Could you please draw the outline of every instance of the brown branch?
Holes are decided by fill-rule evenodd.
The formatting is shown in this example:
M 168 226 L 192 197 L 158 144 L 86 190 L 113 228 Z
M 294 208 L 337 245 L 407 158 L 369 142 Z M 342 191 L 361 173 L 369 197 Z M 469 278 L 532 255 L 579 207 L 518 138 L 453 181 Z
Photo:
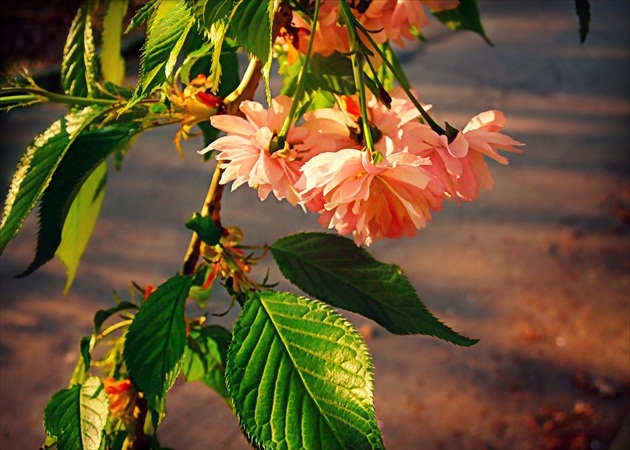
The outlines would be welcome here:
M 245 117 L 239 108 L 241 103 L 246 100 L 252 100 L 258 87 L 262 74 L 263 63 L 257 58 L 252 58 L 245 74 L 239 86 L 224 99 L 225 110 L 227 114 Z M 223 236 L 228 232 L 222 227 L 220 217 L 221 201 L 224 185 L 218 183 L 223 171 L 219 164 L 216 169 L 204 203 L 201 215 L 206 217 L 210 216 Z M 184 275 L 192 275 L 197 265 L 201 250 L 201 240 L 196 233 L 193 233 L 184 260 L 183 266 L 180 273 Z M 289 4 L 281 1 L 275 13 L 271 40 L 275 40 L 281 29 L 289 26 L 292 19 L 292 10 Z
M 138 396 L 136 399 L 136 407 L 138 410 L 138 416 L 135 418 L 133 439 L 130 446 L 131 450 L 148 450 L 150 446 L 144 433 L 144 426 L 148 411 L 148 407 L 145 398 Z

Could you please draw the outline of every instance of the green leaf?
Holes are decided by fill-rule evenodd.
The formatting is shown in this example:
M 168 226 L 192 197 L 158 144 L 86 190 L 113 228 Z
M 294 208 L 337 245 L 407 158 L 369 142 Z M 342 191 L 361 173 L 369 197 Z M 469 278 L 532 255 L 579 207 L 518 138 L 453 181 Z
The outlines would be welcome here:
M 272 59 L 272 30 L 275 2 L 271 0 L 250 1 L 246 0 L 186 0 L 200 32 L 205 34 L 209 42 L 214 44 L 210 77 L 215 93 L 223 79 L 222 74 L 223 70 L 220 59 L 224 42 L 227 36 L 232 37 L 238 46 L 242 47 L 249 53 L 254 55 L 263 62 L 263 74 L 267 82 Z
M 254 55 L 266 65 L 270 60 L 272 55 L 272 28 L 274 16 L 274 0 L 260 0 L 258 1 L 240 1 L 235 8 L 233 18 L 230 23 L 231 35 L 239 45 L 243 47 L 250 53 Z
M 72 204 L 84 183 L 88 179 L 92 172 L 104 162 L 108 155 L 126 144 L 137 129 L 137 124 L 121 124 L 123 125 L 85 131 L 76 138 L 59 164 L 46 190 L 42 196 L 39 212 L 40 222 L 35 259 L 19 277 L 27 276 L 46 262 L 53 258 L 62 240 L 62 230 Z M 97 217 L 91 216 L 82 216 L 79 220 L 95 221 Z M 73 266 L 78 260 L 75 252 L 70 259 Z M 87 242 L 89 235 L 82 235 L 81 238 Z M 70 224 L 69 233 L 76 225 Z M 94 193 L 98 193 L 99 187 L 97 186 Z M 72 235 L 67 238 L 72 240 Z
M 169 279 L 156 290 L 140 308 L 126 334 L 123 355 L 126 366 L 134 382 L 144 394 L 148 405 L 156 416 L 156 422 L 159 422 L 165 413 L 166 394 L 174 382 L 181 369 L 181 363 L 186 343 L 186 326 L 184 316 L 184 303 L 191 285 L 191 278 L 178 275 Z
M 138 309 L 138 306 L 136 304 L 128 302 L 120 302 L 114 307 L 104 310 L 98 310 L 95 314 L 93 319 L 94 327 L 94 333 L 96 334 L 99 332 L 102 325 L 108 318 L 117 313 L 129 309 Z
M 104 161 L 94 170 L 81 187 L 72 204 L 63 224 L 61 242 L 55 254 L 67 268 L 67 278 L 63 293 L 67 294 L 74 280 L 81 256 L 84 252 L 96 224 L 105 195 L 104 187 L 107 176 L 107 165 Z
M 187 84 L 200 73 L 208 74 L 210 71 L 211 56 L 214 45 L 213 43 L 203 42 L 198 48 L 186 53 L 185 48 L 184 51 L 186 57 L 182 64 L 180 71 L 181 79 L 183 84 Z M 203 68 L 206 70 L 195 70 L 198 65 L 208 66 Z
M 199 32 L 203 33 L 208 40 L 212 42 L 216 36 L 213 34 L 212 27 L 229 18 L 230 14 L 233 10 L 240 0 L 184 0 L 196 22 Z
M 399 266 L 391 264 L 384 264 L 375 259 L 364 249 L 355 245 L 353 241 L 342 236 L 325 233 L 300 233 L 278 239 L 270 248 L 272 254 L 284 276 L 304 292 L 330 304 L 362 315 L 373 320 L 395 334 L 416 334 L 431 335 L 458 345 L 469 346 L 478 341 L 460 335 L 435 318 L 426 308 Z
M 477 4 L 477 0 L 460 0 L 458 7 L 450 10 L 438 11 L 432 11 L 432 14 L 446 26 L 450 29 L 455 31 L 460 30 L 468 30 L 476 33 L 482 37 L 490 46 L 494 45 L 486 35 L 482 24 Z
M 220 84 L 223 79 L 223 68 L 221 57 L 223 47 L 228 30 L 228 26 L 233 17 L 236 10 L 235 6 L 239 4 L 238 0 L 204 0 L 200 1 L 192 0 L 187 0 L 187 3 L 196 22 L 199 30 L 213 46 L 209 76 L 214 94 L 218 91 Z
M 221 236 L 219 230 L 210 216 L 202 216 L 198 213 L 194 213 L 186 223 L 186 228 L 196 232 L 200 239 L 206 244 L 212 246 L 218 244 Z
M 107 10 L 103 22 L 102 45 L 100 55 L 100 59 L 104 81 L 119 85 L 123 82 L 125 71 L 125 62 L 121 55 L 121 45 L 122 23 L 128 7 L 129 0 L 110 0 L 107 5 Z
M 400 81 L 400 84 L 407 89 L 411 89 L 411 85 L 407 78 L 398 58 L 388 42 L 380 45 L 382 51 L 387 59 L 403 77 Z M 394 87 L 395 75 L 389 69 L 386 64 L 381 64 L 378 70 L 380 80 L 386 90 L 391 91 Z
M 98 377 L 91 377 L 82 385 L 76 385 L 70 388 L 58 392 L 51 398 L 44 411 L 44 425 L 46 432 L 50 437 L 57 437 L 57 446 L 59 450 L 98 450 L 101 445 L 102 435 L 106 424 L 109 411 L 109 402 L 102 383 Z
M 590 4 L 589 0 L 575 0 L 575 4 L 576 12 L 578 16 L 579 20 L 579 29 L 580 43 L 584 43 L 589 31 L 591 17 L 590 8 Z
M 89 370 L 91 362 L 91 352 L 95 344 L 95 338 L 93 334 L 82 338 L 80 342 L 80 356 L 70 380 L 70 387 L 82 384 L 85 382 L 87 371 Z
M 131 107 L 161 86 L 171 76 L 181 49 L 185 42 L 188 33 L 193 23 L 192 19 L 183 1 L 164 1 L 159 4 L 149 23 L 147 34 L 147 38 L 142 50 L 141 59 L 140 77 L 137 88 L 127 107 Z
M 234 326 L 233 337 L 229 347 L 226 374 L 228 386 L 241 427 L 255 446 L 268 449 L 289 448 L 335 449 L 340 448 L 383 448 L 380 432 L 377 425 L 373 403 L 372 365 L 368 350 L 355 329 L 332 309 L 323 303 L 288 293 L 265 292 L 251 296 Z
M 227 358 L 227 351 L 231 336 L 229 331 L 217 324 L 196 329 L 192 329 L 188 337 L 186 350 L 182 365 L 182 370 L 187 381 L 200 381 L 215 391 L 231 406 L 231 399 L 227 391 L 225 380 L 225 365 Z
M 338 52 L 334 52 L 329 56 L 325 56 L 315 53 L 311 57 L 304 85 L 305 92 L 316 92 L 322 90 L 342 95 L 353 95 L 356 91 L 352 68 L 352 64 L 350 59 Z M 295 61 L 294 64 L 289 64 L 284 55 L 279 58 L 280 68 L 279 72 L 284 78 L 284 86 L 281 93 L 292 97 L 295 93 L 299 74 L 302 69 L 302 65 L 300 61 Z
M 65 44 L 61 69 L 61 83 L 66 94 L 81 97 L 94 97 L 97 90 L 96 85 L 97 77 L 97 62 L 93 34 L 91 16 L 92 2 L 88 1 L 82 4 L 77 13 L 72 24 Z
M 13 176 L 4 206 L 2 222 L 0 224 L 0 253 L 2 253 L 8 242 L 13 238 L 20 228 L 37 201 L 49 184 L 53 175 L 68 149 L 80 133 L 101 113 L 101 109 L 89 107 L 79 112 L 67 115 L 53 123 L 48 129 L 37 136 L 27 149 L 20 160 Z
M 134 15 L 131 20 L 130 24 L 124 32 L 126 34 L 132 31 L 147 21 L 157 8 L 162 0 L 150 0 L 142 6 Z

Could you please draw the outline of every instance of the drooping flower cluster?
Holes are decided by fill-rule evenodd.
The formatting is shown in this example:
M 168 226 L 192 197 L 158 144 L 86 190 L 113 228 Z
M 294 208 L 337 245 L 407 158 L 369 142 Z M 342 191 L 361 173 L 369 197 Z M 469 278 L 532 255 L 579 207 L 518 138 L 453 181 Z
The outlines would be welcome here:
M 372 39 L 378 44 L 382 44 L 389 40 L 401 46 L 405 45 L 402 38 L 412 39 L 419 34 L 422 28 L 429 25 L 425 7 L 435 11 L 451 10 L 459 5 L 459 0 L 351 0 L 347 2 L 352 12 L 366 30 L 370 32 Z M 339 0 L 323 0 L 320 7 L 318 25 L 314 37 L 313 52 L 327 56 L 336 51 L 347 53 L 350 49 L 347 31 L 339 22 Z M 311 37 L 311 25 L 303 19 L 298 14 L 294 14 L 291 28 L 280 31 L 279 43 L 285 47 L 291 63 L 295 58 L 296 50 L 304 53 L 308 46 L 308 42 Z
M 340 97 L 333 108 L 318 109 L 305 114 L 303 124 L 291 127 L 282 148 L 275 148 L 279 132 L 292 100 L 282 96 L 273 99 L 270 110 L 255 102 L 244 102 L 240 108 L 246 118 L 224 115 L 211 117 L 212 126 L 228 133 L 203 151 L 218 150 L 216 157 L 224 170 L 220 183 L 225 184 L 234 181 L 232 189 L 246 183 L 257 190 L 262 201 L 272 192 L 279 199 L 286 199 L 320 215 L 319 224 L 335 229 L 341 234 L 352 234 L 356 244 L 370 244 L 378 239 L 413 236 L 431 220 L 431 211 L 440 212 L 444 199 L 471 201 L 477 198 L 480 189 L 492 189 L 493 183 L 484 155 L 506 165 L 508 160 L 498 153 L 499 149 L 516 152 L 520 143 L 501 133 L 505 120 L 501 111 L 488 111 L 473 118 L 454 138 L 441 135 L 419 120 L 420 113 L 402 90 L 393 90 L 390 110 L 372 96 L 367 103 L 367 121 L 374 144 L 374 153 L 366 149 L 363 119 L 359 112 L 358 101 L 352 97 Z

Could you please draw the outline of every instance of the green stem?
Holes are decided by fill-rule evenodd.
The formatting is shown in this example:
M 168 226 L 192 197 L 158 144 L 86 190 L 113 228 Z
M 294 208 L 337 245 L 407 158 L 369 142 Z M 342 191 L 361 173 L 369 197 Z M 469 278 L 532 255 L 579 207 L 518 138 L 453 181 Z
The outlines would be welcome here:
M 383 156 L 375 150 L 367 109 L 363 68 L 363 54 L 360 50 L 360 44 L 359 37 L 356 31 L 355 25 L 357 22 L 345 0 L 340 0 L 339 5 L 344 17 L 350 43 L 351 58 L 352 62 L 354 79 L 358 91 L 361 114 L 363 118 L 362 123 L 364 139 L 372 161 L 377 163 Z
M 0 97 L 0 106 L 2 105 L 14 103 L 25 103 L 34 102 L 40 100 L 41 98 L 40 96 L 32 95 L 14 95 L 16 96 Z
M 420 103 L 411 92 L 407 85 L 406 79 L 392 63 L 388 60 L 386 56 L 372 38 L 367 30 L 359 23 L 355 21 L 357 26 L 372 45 L 388 68 L 393 74 L 408 97 L 412 102 L 428 125 L 437 133 L 444 136 L 446 133 L 444 129 L 438 125 L 422 106 Z M 344 3 L 344 0 L 343 0 L 339 3 Z
M 301 71 L 299 75 L 296 89 L 289 112 L 284 122 L 281 130 L 278 136 L 278 150 L 284 148 L 284 143 L 294 119 L 299 103 L 303 95 L 305 78 L 306 78 L 311 54 L 316 32 L 320 4 L 320 0 L 316 0 L 315 8 L 312 21 L 311 38 L 309 42 Z
M 121 322 L 116 323 L 112 325 L 105 330 L 100 333 L 99 334 L 96 339 L 96 342 L 98 342 L 110 334 L 117 330 L 125 327 L 130 325 L 132 322 L 131 318 L 130 320 L 126 320 Z
M 53 93 L 39 88 L 23 87 L 18 88 L 4 88 L 0 89 L 0 94 L 3 95 L 7 94 L 30 93 L 47 99 L 51 102 L 87 106 L 96 104 L 107 105 L 115 104 L 120 102 L 119 100 L 115 100 L 91 98 L 79 97 Z

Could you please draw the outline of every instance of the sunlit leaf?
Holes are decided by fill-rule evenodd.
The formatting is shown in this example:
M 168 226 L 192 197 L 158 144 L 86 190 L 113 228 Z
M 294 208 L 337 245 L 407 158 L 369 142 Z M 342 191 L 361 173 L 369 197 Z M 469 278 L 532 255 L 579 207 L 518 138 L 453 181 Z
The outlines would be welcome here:
M 39 212 L 40 220 L 36 252 L 34 260 L 20 276 L 27 276 L 46 262 L 53 258 L 61 242 L 63 227 L 74 200 L 80 191 L 81 187 L 95 169 L 99 167 L 111 153 L 128 142 L 133 133 L 138 127 L 134 124 L 122 124 L 122 126 L 113 126 L 106 128 L 85 131 L 76 138 L 59 164 L 46 190 L 42 196 Z M 83 219 L 87 223 L 97 220 L 94 216 L 85 215 L 80 217 L 70 217 L 79 221 L 79 227 Z M 77 253 L 73 255 L 64 254 L 73 265 L 79 261 Z M 89 233 L 78 237 L 85 241 L 89 240 Z M 93 208 L 82 212 L 86 214 L 96 212 Z M 70 224 L 70 233 L 77 224 Z M 95 193 L 100 188 L 96 186 Z
M 63 225 L 61 242 L 55 253 L 67 269 L 67 277 L 64 289 L 64 294 L 68 292 L 75 278 L 80 259 L 86 248 L 97 221 L 105 194 L 105 183 L 107 175 L 107 164 L 103 161 L 93 172 L 83 184 L 75 198 L 66 217 Z
M 12 179 L 4 206 L 2 222 L 0 224 L 0 253 L 2 253 L 8 242 L 13 238 L 20 228 L 37 201 L 49 184 L 60 162 L 71 145 L 80 133 L 102 112 L 100 108 L 88 107 L 83 110 L 66 116 L 56 121 L 46 130 L 38 135 L 31 143 L 21 158 Z
M 97 70 L 97 61 L 93 34 L 91 12 L 92 2 L 86 0 L 79 9 L 72 24 L 65 44 L 61 69 L 61 84 L 67 95 L 81 97 L 93 97 L 96 92 Z
M 121 49 L 122 22 L 127 11 L 129 0 L 110 0 L 107 5 L 107 10 L 103 22 L 102 45 L 100 55 L 102 73 L 105 81 L 119 85 L 123 82 L 125 71 L 125 62 L 120 53 Z
M 141 58 L 140 77 L 137 88 L 128 105 L 130 107 L 137 103 L 158 88 L 172 75 L 176 62 L 193 22 L 188 10 L 183 1 L 162 1 L 158 6 L 149 23 L 147 34 L 147 38 L 142 50 Z
M 232 341 L 229 348 L 226 375 L 228 386 L 241 427 L 255 446 L 267 449 L 288 448 L 334 449 L 341 448 L 372 449 L 384 448 L 375 417 L 370 354 L 356 330 L 332 309 L 323 303 L 288 293 L 265 292 L 251 296 L 234 326 Z
M 44 411 L 44 425 L 46 432 L 50 437 L 57 437 L 57 449 L 62 450 L 98 450 L 101 446 L 102 434 L 106 424 L 109 411 L 109 402 L 102 383 L 98 377 L 89 377 L 84 384 L 75 386 L 58 392 L 51 398 Z
M 380 262 L 372 257 L 366 250 L 355 245 L 353 241 L 342 236 L 325 233 L 301 233 L 280 238 L 270 246 L 272 254 L 284 276 L 294 284 L 308 294 L 334 306 L 358 313 L 373 320 L 395 334 L 420 334 L 434 336 L 459 345 L 468 346 L 478 342 L 457 333 L 434 317 L 419 299 L 417 294 L 399 266 Z
M 130 23 L 124 33 L 129 33 L 147 21 L 157 8 L 162 0 L 149 0 L 137 11 L 132 18 Z

